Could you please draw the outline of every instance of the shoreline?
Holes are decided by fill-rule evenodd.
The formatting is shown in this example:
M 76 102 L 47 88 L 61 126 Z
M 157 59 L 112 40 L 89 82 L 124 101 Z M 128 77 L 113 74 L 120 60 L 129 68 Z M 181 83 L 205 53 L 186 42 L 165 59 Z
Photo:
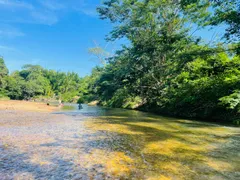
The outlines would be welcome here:
M 18 100 L 0 100 L 0 110 L 10 110 L 19 111 L 36 112 L 53 112 L 59 109 L 59 108 L 54 106 L 50 106 L 45 103 L 37 102 L 24 101 Z

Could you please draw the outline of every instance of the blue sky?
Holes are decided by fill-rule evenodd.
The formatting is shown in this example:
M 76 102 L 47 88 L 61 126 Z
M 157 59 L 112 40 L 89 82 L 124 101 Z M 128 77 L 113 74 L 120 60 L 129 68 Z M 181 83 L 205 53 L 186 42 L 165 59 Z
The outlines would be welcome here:
M 11 71 L 19 69 L 25 64 L 39 64 L 46 68 L 64 71 L 74 71 L 83 76 L 90 73 L 92 68 L 98 64 L 98 60 L 88 54 L 88 48 L 95 46 L 93 41 L 95 41 L 102 46 L 106 45 L 104 39 L 113 26 L 110 23 L 99 19 L 95 8 L 100 5 L 101 0 L 31 0 L 0 0 L 0 54 L 4 57 L 6 64 Z M 117 47 L 116 43 L 107 45 L 111 50 Z
M 21 69 L 24 64 L 39 64 L 46 68 L 63 71 L 75 71 L 81 76 L 83 76 L 90 73 L 92 68 L 98 64 L 98 61 L 93 57 L 88 54 L 88 48 L 94 47 L 93 41 L 95 41 L 102 46 L 106 45 L 104 38 L 112 30 L 112 25 L 107 21 L 100 20 L 96 12 L 96 7 L 100 5 L 101 0 L 0 0 L 0 55 L 4 57 L 6 64 L 10 71 Z M 109 49 L 113 50 L 118 48 L 120 43 L 125 43 L 123 41 L 108 45 Z M 211 33 L 206 30 L 200 32 L 200 35 L 205 36 L 208 40 L 211 36 Z

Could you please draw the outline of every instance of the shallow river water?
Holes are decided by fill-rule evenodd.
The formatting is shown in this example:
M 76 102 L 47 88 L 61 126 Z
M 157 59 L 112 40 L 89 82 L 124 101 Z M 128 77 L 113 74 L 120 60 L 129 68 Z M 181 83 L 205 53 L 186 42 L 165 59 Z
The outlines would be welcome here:
M 46 113 L 7 111 L 0 111 L 0 180 L 11 179 L 39 179 L 43 180 L 51 179 L 55 180 L 70 179 L 84 179 L 88 180 L 97 179 L 135 179 L 139 180 L 144 179 L 148 180 L 159 179 L 214 179 L 218 180 L 225 179 L 240 179 L 240 128 L 227 127 L 213 124 L 174 118 L 168 118 L 148 113 L 119 109 L 112 109 L 97 107 L 91 107 L 84 105 L 82 110 L 78 110 L 77 105 L 73 105 L 71 108 L 50 114 Z

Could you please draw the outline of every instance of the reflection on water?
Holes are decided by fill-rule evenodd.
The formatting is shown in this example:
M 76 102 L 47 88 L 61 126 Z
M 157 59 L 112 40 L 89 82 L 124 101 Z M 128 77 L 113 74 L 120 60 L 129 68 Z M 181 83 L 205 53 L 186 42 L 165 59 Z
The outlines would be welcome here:
M 79 105 L 77 104 L 64 104 L 64 106 L 59 110 L 61 111 L 54 113 L 57 114 L 61 114 L 72 115 L 76 115 L 93 116 L 101 116 L 106 114 L 107 112 L 107 111 L 111 110 L 110 108 L 106 108 L 97 106 L 89 106 L 85 104 L 81 104 L 82 108 L 79 109 Z
M 0 147 L 0 161 L 2 157 L 0 165 L 0 173 L 8 177 L 14 177 L 16 178 L 24 176 L 22 179 L 138 179 L 151 179 L 239 179 L 240 175 L 240 132 L 239 128 L 231 128 L 208 123 L 179 119 L 162 117 L 149 113 L 119 109 L 114 109 L 83 105 L 83 108 L 79 110 L 77 105 L 66 104 L 62 110 L 50 116 L 27 114 L 27 117 L 32 119 L 23 122 L 0 125 L 0 133 L 4 134 Z

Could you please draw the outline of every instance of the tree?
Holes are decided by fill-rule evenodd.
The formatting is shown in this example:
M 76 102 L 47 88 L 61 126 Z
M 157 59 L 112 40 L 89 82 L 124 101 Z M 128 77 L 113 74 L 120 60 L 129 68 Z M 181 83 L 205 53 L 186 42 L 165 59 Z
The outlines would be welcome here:
M 102 6 L 98 10 L 102 19 L 109 19 L 112 23 L 116 24 L 108 39 L 112 40 L 124 37 L 128 38 L 130 40 L 132 47 L 127 49 L 121 53 L 114 59 L 122 59 L 119 61 L 129 64 L 127 67 L 128 81 L 131 77 L 131 82 L 135 81 L 134 85 L 136 90 L 141 90 L 144 99 L 148 99 L 149 103 L 153 98 L 148 96 L 154 93 L 157 97 L 162 94 L 166 86 L 169 82 L 169 76 L 174 76 L 184 64 L 179 57 L 184 55 L 193 46 L 198 42 L 195 39 L 188 36 L 190 29 L 185 27 L 187 23 L 195 22 L 199 16 L 205 16 L 208 5 L 207 1 L 198 1 L 195 3 L 185 5 L 179 1 L 164 1 L 159 0 L 149 1 L 141 1 L 135 0 L 129 1 L 125 0 L 121 1 L 109 0 L 111 1 L 105 1 Z M 188 58 L 189 62 L 192 58 Z
M 24 99 L 28 100 L 34 98 L 48 99 L 49 98 L 58 98 L 64 101 L 69 102 L 77 101 L 78 98 L 81 93 L 81 89 L 82 83 L 81 79 L 77 73 L 71 72 L 66 73 L 64 72 L 58 72 L 53 70 L 49 70 L 45 69 L 39 65 L 34 65 L 28 64 L 23 66 L 21 71 L 16 71 L 12 73 L 8 76 L 8 71 L 4 63 L 3 59 L 0 59 L 0 68 L 1 66 L 0 73 L 0 96 L 8 96 L 12 99 L 17 99 L 21 100 Z
M 25 79 L 26 83 L 24 84 L 23 91 L 23 95 L 25 99 L 29 99 L 32 97 L 40 95 L 49 96 L 53 95 L 52 94 L 52 89 L 49 81 L 45 75 L 44 69 L 41 66 L 37 65 L 24 65 L 22 71 L 20 71 L 20 76 Z
M 195 37 L 192 35 L 193 29 L 191 25 L 202 27 L 210 24 L 214 21 L 211 16 L 213 12 L 216 13 L 217 7 L 205 0 L 183 0 L 179 1 L 173 0 L 155 0 L 151 1 L 147 0 L 109 0 L 104 2 L 102 6 L 97 9 L 102 19 L 108 19 L 115 25 L 107 40 L 115 40 L 121 38 L 127 38 L 130 42 L 129 46 L 123 46 L 122 50 L 116 52 L 116 55 L 107 59 L 107 63 L 95 80 L 94 87 L 95 93 L 102 104 L 114 107 L 129 107 L 128 104 L 132 107 L 136 107 L 140 105 L 142 109 L 178 116 L 204 118 L 217 118 L 227 120 L 232 120 L 239 117 L 239 64 L 240 66 L 239 57 L 229 53 L 225 53 L 226 49 L 220 45 L 214 48 L 200 41 L 201 37 Z M 213 11 L 208 10 L 213 7 Z
M 211 19 L 211 24 L 214 25 L 218 25 L 224 23 L 228 26 L 226 30 L 225 36 L 227 39 L 228 40 L 233 40 L 231 41 L 238 40 L 239 40 L 240 36 L 240 1 L 238 0 L 212 0 L 212 2 L 214 9 L 214 13 L 212 18 Z
M 12 73 L 8 76 L 7 81 L 7 86 L 5 88 L 7 92 L 7 95 L 12 99 L 16 100 L 20 100 L 24 99 L 24 97 L 23 93 L 24 87 L 26 82 L 25 82 L 24 78 L 21 77 L 18 71 L 16 71 Z
M 8 70 L 4 62 L 4 60 L 1 56 L 0 58 L 0 97 L 3 96 L 7 95 L 6 94 L 5 90 L 4 89 L 6 85 L 6 78 L 8 74 Z
M 240 1 L 238 0 L 211 0 L 213 8 L 214 13 L 210 20 L 210 25 L 217 26 L 221 24 L 227 25 L 227 28 L 226 28 L 224 37 L 226 38 L 227 42 L 230 42 L 235 44 L 234 49 L 239 55 L 240 53 L 240 6 Z
M 4 60 L 1 56 L 0 58 L 0 78 L 3 78 L 8 75 L 8 70 L 4 62 Z

